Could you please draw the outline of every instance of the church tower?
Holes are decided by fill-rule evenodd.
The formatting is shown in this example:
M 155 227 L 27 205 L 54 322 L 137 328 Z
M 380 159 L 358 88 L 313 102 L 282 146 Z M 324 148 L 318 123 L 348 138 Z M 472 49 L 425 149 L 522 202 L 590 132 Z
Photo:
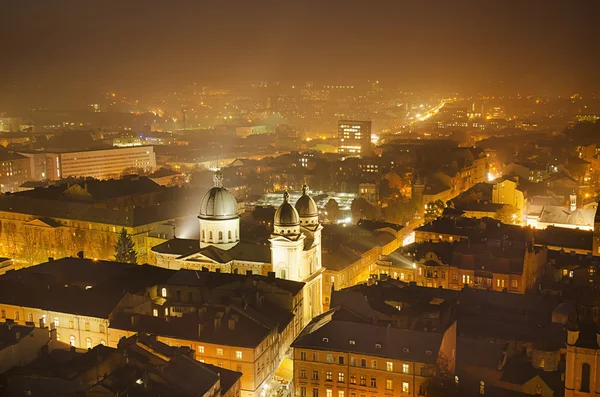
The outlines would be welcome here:
M 597 330 L 591 315 L 587 315 L 578 325 L 577 322 L 569 322 L 567 329 L 567 345 L 565 376 L 565 397 L 571 397 L 587 395 L 600 395 L 600 334 Z
M 302 189 L 302 195 L 296 202 L 295 207 L 299 215 L 300 228 L 302 233 L 308 238 L 305 244 L 305 257 L 308 268 L 303 272 L 309 276 L 321 269 L 321 232 L 323 228 L 319 223 L 318 214 L 318 208 L 315 202 L 308 193 L 308 186 L 304 185 Z
M 226 251 L 239 243 L 240 234 L 239 232 L 240 220 L 237 206 L 237 202 L 233 194 L 223 187 L 223 177 L 221 172 L 217 171 L 214 176 L 214 187 L 209 190 L 201 200 L 199 217 L 200 229 L 200 248 L 204 248 L 211 245 Z
M 271 249 L 271 254 L 273 269 L 277 277 L 295 281 L 302 281 L 305 275 L 301 273 L 302 267 L 302 256 L 304 245 L 305 236 L 300 229 L 300 221 L 298 213 L 294 207 L 288 202 L 289 194 L 285 191 L 282 205 L 277 210 L 274 217 L 274 230 L 270 237 Z
M 597 208 L 594 221 L 593 238 L 593 255 L 596 256 L 600 256 L 600 210 L 599 212 Z M 598 206 L 599 208 L 600 206 L 600 202 Z

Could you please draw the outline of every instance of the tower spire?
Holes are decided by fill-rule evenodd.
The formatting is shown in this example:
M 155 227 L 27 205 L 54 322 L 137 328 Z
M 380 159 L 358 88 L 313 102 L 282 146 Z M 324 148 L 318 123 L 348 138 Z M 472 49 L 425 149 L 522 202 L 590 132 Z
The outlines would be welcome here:
M 221 171 L 220 170 L 216 170 L 218 171 L 215 171 L 214 176 L 213 175 L 214 186 L 220 188 L 223 186 L 223 176 Z

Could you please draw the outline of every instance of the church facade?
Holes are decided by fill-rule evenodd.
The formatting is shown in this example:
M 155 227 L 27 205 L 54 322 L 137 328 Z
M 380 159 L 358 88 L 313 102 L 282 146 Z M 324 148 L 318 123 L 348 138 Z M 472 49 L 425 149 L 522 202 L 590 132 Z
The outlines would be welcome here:
M 217 171 L 214 178 L 214 186 L 205 194 L 200 203 L 199 220 L 199 240 L 175 238 L 152 248 L 155 266 L 176 270 L 181 269 L 199 270 L 204 269 L 227 273 L 273 275 L 282 279 L 304 282 L 302 324 L 307 324 L 313 318 L 322 312 L 322 274 L 321 235 L 322 227 L 319 222 L 317 205 L 309 195 L 307 187 L 303 187 L 303 194 L 293 206 L 289 201 L 289 195 L 285 191 L 283 204 L 277 209 L 274 218 L 274 228 L 269 240 L 269 245 L 249 244 L 241 241 L 240 230 L 240 220 L 236 199 L 222 184 L 222 174 Z

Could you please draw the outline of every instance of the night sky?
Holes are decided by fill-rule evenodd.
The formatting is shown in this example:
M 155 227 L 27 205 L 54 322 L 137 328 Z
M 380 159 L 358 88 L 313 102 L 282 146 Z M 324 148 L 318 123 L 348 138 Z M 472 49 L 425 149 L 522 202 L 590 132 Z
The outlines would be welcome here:
M 182 84 L 193 81 L 201 83 L 231 83 L 260 79 L 333 81 L 377 79 L 411 87 L 441 90 L 536 90 L 559 93 L 598 89 L 600 80 L 597 72 L 600 61 L 598 20 L 600 1 L 525 0 L 519 1 L 495 0 L 385 1 L 289 1 L 222 1 L 80 1 L 0 0 L 0 36 L 3 60 L 0 64 L 0 83 L 46 89 L 57 87 L 85 87 L 91 89 L 120 86 L 134 89 Z

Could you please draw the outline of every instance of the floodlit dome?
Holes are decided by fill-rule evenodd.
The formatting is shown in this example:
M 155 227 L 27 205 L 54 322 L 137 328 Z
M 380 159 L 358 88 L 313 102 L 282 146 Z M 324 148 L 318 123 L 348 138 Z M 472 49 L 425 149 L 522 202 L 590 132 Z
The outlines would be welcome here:
M 301 197 L 296 201 L 295 207 L 300 217 L 311 217 L 318 216 L 318 209 L 317 205 L 313 199 L 308 194 L 308 188 L 305 184 L 302 189 L 302 193 Z
M 214 177 L 214 182 L 215 186 L 208 191 L 201 200 L 199 218 L 204 219 L 220 220 L 225 219 L 232 219 L 238 217 L 238 213 L 237 202 L 232 193 L 222 186 L 222 180 L 223 178 L 221 172 L 217 171 Z
M 284 199 L 283 203 L 277 210 L 274 217 L 274 225 L 279 227 L 284 226 L 299 226 L 299 216 L 297 211 L 288 201 L 289 195 L 286 190 L 284 194 Z

